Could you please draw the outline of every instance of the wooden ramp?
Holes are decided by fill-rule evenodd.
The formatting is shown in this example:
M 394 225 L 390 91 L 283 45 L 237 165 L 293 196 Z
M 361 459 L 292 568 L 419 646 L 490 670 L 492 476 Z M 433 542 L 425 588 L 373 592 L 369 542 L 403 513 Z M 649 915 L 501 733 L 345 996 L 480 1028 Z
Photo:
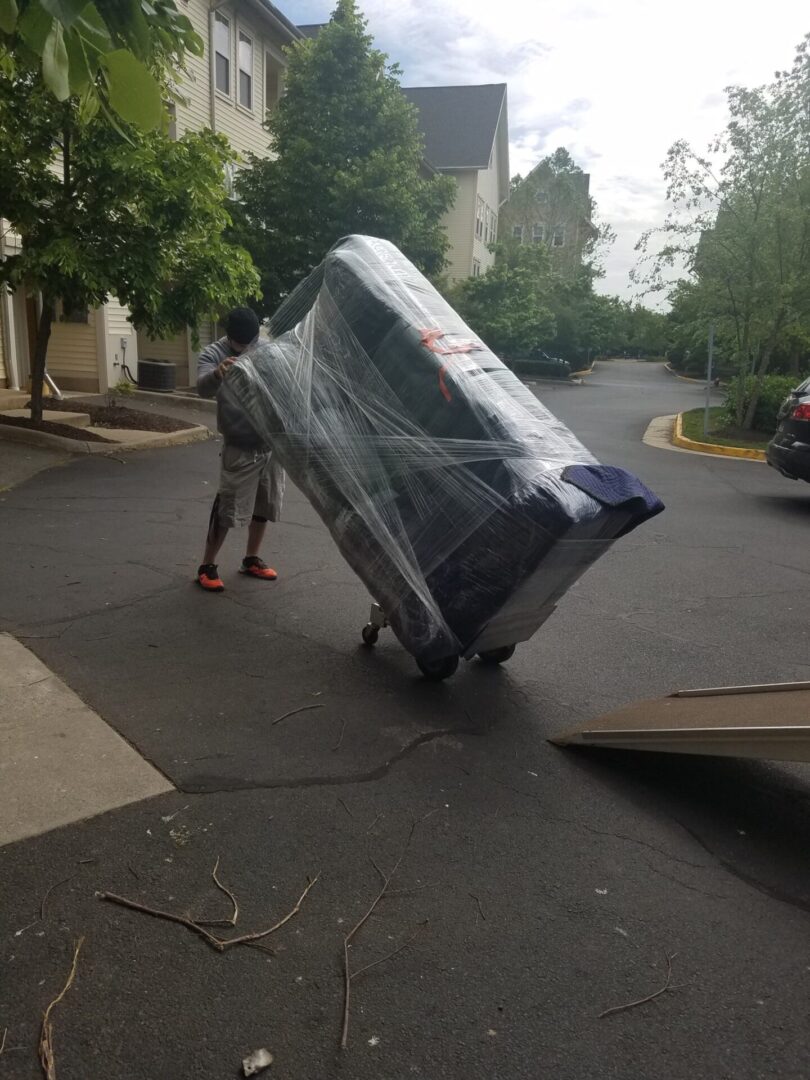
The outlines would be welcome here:
M 586 746 L 641 751 L 738 757 L 801 762 L 810 762 L 810 682 L 800 682 L 681 691 L 669 697 L 635 703 L 589 722 L 586 726 L 552 736 L 549 741 L 558 746 Z

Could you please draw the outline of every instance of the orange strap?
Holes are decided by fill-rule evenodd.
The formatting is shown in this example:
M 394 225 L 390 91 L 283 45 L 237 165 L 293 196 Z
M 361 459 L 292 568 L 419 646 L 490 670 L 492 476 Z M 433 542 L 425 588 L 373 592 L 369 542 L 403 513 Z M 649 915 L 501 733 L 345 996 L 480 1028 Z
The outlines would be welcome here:
M 445 332 L 440 329 L 421 330 L 420 342 L 437 355 L 450 356 L 457 354 L 468 354 L 472 351 L 484 347 L 478 342 L 473 340 L 460 342 L 454 345 L 442 344 L 441 339 L 445 338 Z M 445 375 L 447 371 L 447 365 L 443 364 L 439 369 L 439 390 L 446 401 L 450 402 L 452 397 L 445 381 Z

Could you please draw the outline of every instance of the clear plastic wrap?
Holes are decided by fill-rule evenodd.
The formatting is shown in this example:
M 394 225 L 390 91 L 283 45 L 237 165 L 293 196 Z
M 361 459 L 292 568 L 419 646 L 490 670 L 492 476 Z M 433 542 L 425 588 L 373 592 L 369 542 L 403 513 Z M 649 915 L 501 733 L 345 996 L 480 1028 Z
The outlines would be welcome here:
M 260 344 L 233 366 L 220 392 L 242 408 L 324 521 L 342 553 L 379 605 L 402 643 L 416 658 L 428 662 L 526 640 L 546 618 L 558 598 L 617 537 L 664 508 L 630 473 L 601 468 L 594 457 L 475 336 L 435 289 L 391 243 L 352 235 L 335 246 L 314 273 L 293 292 L 271 322 L 274 341 Z

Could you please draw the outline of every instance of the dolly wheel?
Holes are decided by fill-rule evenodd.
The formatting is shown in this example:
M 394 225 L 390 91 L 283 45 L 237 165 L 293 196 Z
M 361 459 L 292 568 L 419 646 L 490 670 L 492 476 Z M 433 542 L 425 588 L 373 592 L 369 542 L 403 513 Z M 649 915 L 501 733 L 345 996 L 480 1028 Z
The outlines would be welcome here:
M 362 641 L 368 646 L 373 646 L 378 642 L 379 636 L 379 628 L 370 623 L 363 627 L 362 632 Z
M 514 644 L 505 646 L 485 651 L 479 653 L 478 657 L 481 662 L 487 665 L 498 665 L 507 661 L 514 655 L 516 647 Z
M 416 663 L 422 673 L 427 680 L 437 682 L 442 681 L 452 676 L 457 671 L 459 660 L 458 656 L 450 656 L 437 661 L 431 661 L 427 662 L 416 659 Z

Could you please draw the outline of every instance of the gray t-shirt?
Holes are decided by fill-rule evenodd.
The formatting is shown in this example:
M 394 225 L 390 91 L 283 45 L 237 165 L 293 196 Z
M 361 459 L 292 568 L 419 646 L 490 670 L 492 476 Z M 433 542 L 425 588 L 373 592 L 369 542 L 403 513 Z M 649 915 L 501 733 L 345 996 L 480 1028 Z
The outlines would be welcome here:
M 217 427 L 227 444 L 245 449 L 269 449 L 266 443 L 257 433 L 242 410 L 231 400 L 226 400 L 224 395 L 218 394 L 223 382 L 215 371 L 222 361 L 234 356 L 226 336 L 212 343 L 199 353 L 197 368 L 197 392 L 203 398 L 217 398 Z

